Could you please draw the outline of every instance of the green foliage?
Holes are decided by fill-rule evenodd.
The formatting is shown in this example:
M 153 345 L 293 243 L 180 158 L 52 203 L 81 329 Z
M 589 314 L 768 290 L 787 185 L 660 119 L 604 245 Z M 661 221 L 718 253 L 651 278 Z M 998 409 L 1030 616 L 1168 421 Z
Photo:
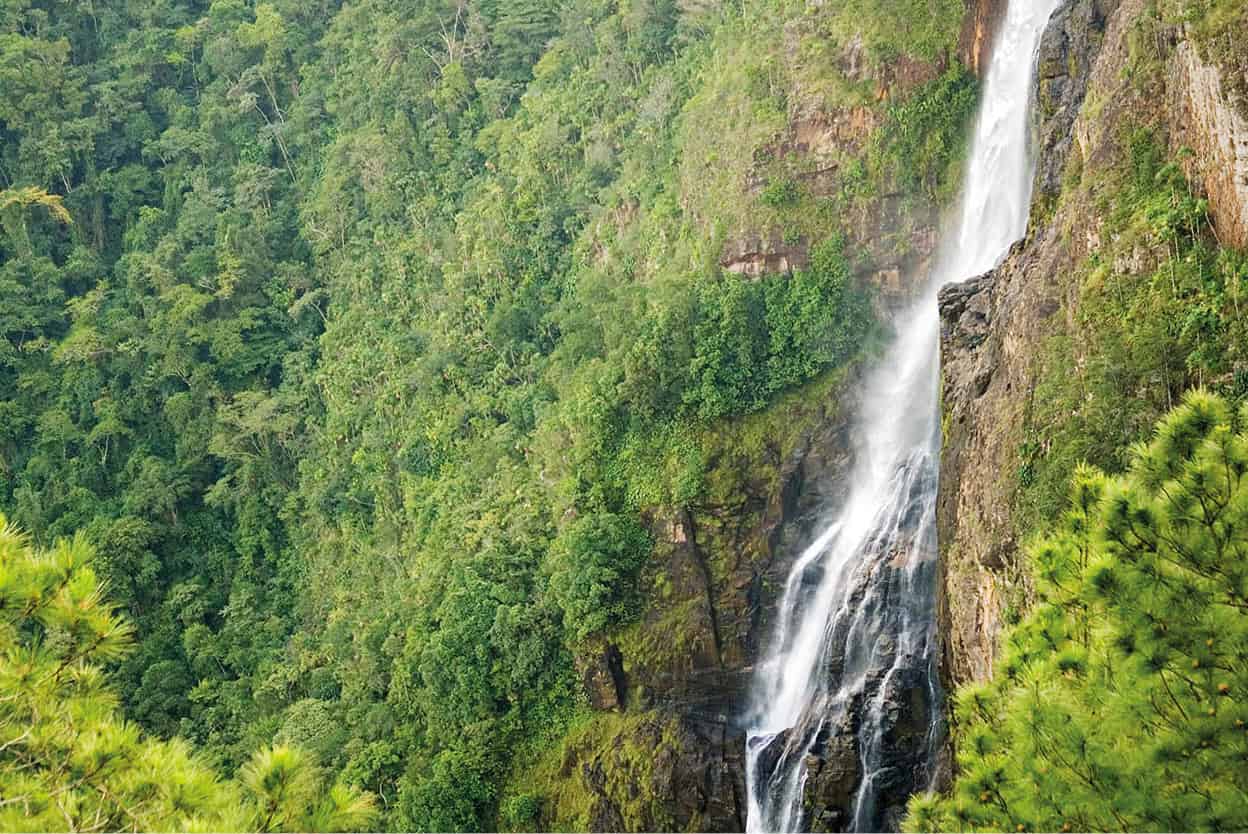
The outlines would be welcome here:
M 1162 0 L 1157 4 L 1166 22 L 1181 23 L 1200 51 L 1203 59 L 1219 68 L 1232 103 L 1237 103 L 1241 114 L 1248 118 L 1248 58 L 1238 46 L 1239 35 L 1248 27 L 1248 9 L 1236 0 Z
M 564 624 L 573 638 L 578 640 L 608 627 L 628 622 L 635 614 L 639 600 L 635 581 L 638 570 L 649 553 L 651 542 L 648 534 L 635 520 L 600 512 L 578 518 L 564 526 L 552 544 L 546 567 L 551 572 L 550 589 L 563 613 Z
M 1069 508 L 1051 533 L 1031 546 L 1039 600 L 1035 609 L 1006 636 L 1004 653 L 990 684 L 966 688 L 957 695 L 958 775 L 951 797 L 914 799 L 907 830 L 1234 830 L 1248 825 L 1248 728 L 1248 526 L 1248 409 L 1234 414 L 1223 398 L 1196 390 L 1160 421 L 1151 443 L 1134 447 L 1126 475 L 1111 478 L 1087 466 L 1075 473 Z
M 92 565 L 94 552 L 83 536 L 59 541 L 50 551 L 38 550 L 0 515 L 0 796 L 0 831 L 109 830 L 164 830 L 331 831 L 367 829 L 375 818 L 372 796 L 339 785 L 326 786 L 322 773 L 299 751 L 279 746 L 258 751 L 240 773 L 240 784 L 224 783 L 181 740 L 163 741 L 149 737 L 120 717 L 117 697 L 104 674 L 103 665 L 121 659 L 132 647 L 133 628 L 104 599 Z
M 339 787 L 306 808 L 310 763 L 382 798 L 384 826 L 429 830 L 521 825 L 543 804 L 505 797 L 502 784 L 513 763 L 555 748 L 583 706 L 571 657 L 582 641 L 630 627 L 650 546 L 643 512 L 660 505 L 684 506 L 735 483 L 721 452 L 750 453 L 734 467 L 761 466 L 766 436 L 791 440 L 806 384 L 828 395 L 873 332 L 869 300 L 851 276 L 870 268 L 848 226 L 883 189 L 883 173 L 846 162 L 823 191 L 810 187 L 813 164 L 777 152 L 796 108 L 872 107 L 881 118 L 916 92 L 875 103 L 868 82 L 846 78 L 829 51 L 861 38 L 873 67 L 899 53 L 935 62 L 949 56 L 960 15 L 951 0 L 807 5 L 769 0 L 724 4 L 662 0 L 415 0 L 87 4 L 11 0 L 0 13 L 0 504 L 42 544 L 79 531 L 101 550 L 94 567 L 136 629 L 135 649 L 109 663 L 126 714 L 153 735 L 185 738 L 214 762 L 248 769 L 245 787 L 265 815 L 237 826 L 354 825 L 361 819 Z M 864 140 L 924 207 L 955 166 L 947 149 L 956 112 L 937 120 L 916 103 L 905 127 Z M 719 267 L 727 236 L 752 232 L 810 251 L 810 267 L 750 280 Z M 961 105 L 969 95 L 956 79 L 921 94 Z M 144 827 L 180 824 L 152 815 Z
M 421 778 L 407 783 L 400 795 L 400 822 L 404 830 L 437 832 L 483 830 L 483 821 L 491 817 L 497 794 L 491 763 L 477 751 L 461 748 L 444 750 L 435 757 L 431 765 Z
M 870 328 L 870 311 L 865 297 L 852 284 L 841 240 L 831 240 L 814 249 L 810 268 L 786 277 L 748 283 L 726 276 L 701 285 L 694 327 L 689 389 L 683 394 L 683 403 L 703 420 L 759 410 L 778 392 L 809 381 L 821 370 L 843 364 L 857 352 Z
M 800 195 L 799 185 L 792 178 L 783 177 L 772 181 L 760 194 L 760 199 L 764 204 L 772 208 L 781 208 L 791 206 L 798 202 Z
M 1059 512 L 1069 471 L 1079 461 L 1087 461 L 1117 471 L 1127 463 L 1121 438 L 1141 436 L 1191 386 L 1204 386 L 1236 399 L 1248 392 L 1247 320 L 1241 299 L 1248 290 L 1248 263 L 1243 254 L 1219 246 L 1210 234 L 1206 203 L 1192 193 L 1176 161 L 1169 160 L 1152 132 L 1135 129 L 1122 137 L 1122 162 L 1090 184 L 1100 196 L 1106 221 L 1098 235 L 1104 244 L 1094 248 L 1086 263 L 1071 276 L 1077 301 L 1073 335 L 1055 337 L 1048 346 L 1023 450 L 1022 530 Z
M 955 0 L 848 0 L 843 3 L 825 6 L 828 30 L 842 43 L 856 36 L 862 40 L 872 59 L 882 63 L 904 55 L 929 59 L 944 55 L 955 41 L 964 13 L 964 6 Z
M 920 88 L 911 96 L 890 106 L 884 128 L 876 135 L 870 162 L 880 178 L 902 193 L 925 194 L 933 198 L 947 199 L 953 195 L 961 181 L 960 165 L 966 150 L 968 131 L 977 100 L 975 77 L 958 63 L 952 63 L 943 75 Z

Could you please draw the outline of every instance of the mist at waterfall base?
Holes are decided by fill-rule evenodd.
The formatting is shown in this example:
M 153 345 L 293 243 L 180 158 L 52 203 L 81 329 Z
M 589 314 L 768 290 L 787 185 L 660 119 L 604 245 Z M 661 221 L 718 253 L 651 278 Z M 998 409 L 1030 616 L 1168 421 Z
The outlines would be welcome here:
M 853 427 L 854 463 L 847 497 L 812 544 L 798 557 L 786 581 L 768 648 L 754 675 L 747 727 L 746 772 L 748 796 L 747 832 L 796 831 L 808 826 L 803 802 L 811 756 L 824 755 L 834 739 L 857 756 L 857 783 L 848 817 L 835 823 L 852 831 L 872 831 L 894 826 L 906 797 L 929 786 L 944 730 L 937 672 L 935 506 L 939 459 L 938 345 L 939 319 L 936 296 L 940 286 L 990 271 L 1026 230 L 1033 166 L 1029 149 L 1031 97 L 1038 41 L 1060 0 L 1011 0 L 994 45 L 966 164 L 967 174 L 956 219 L 943 235 L 934 268 L 918 301 L 896 321 L 896 338 L 866 379 Z

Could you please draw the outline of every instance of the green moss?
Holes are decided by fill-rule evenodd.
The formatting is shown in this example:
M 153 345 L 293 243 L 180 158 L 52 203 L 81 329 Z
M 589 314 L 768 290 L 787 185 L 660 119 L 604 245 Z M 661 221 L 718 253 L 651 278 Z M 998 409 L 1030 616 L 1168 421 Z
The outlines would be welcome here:
M 764 541 L 737 541 L 737 531 L 755 529 L 759 520 L 746 506 L 749 495 L 774 495 L 779 493 L 781 466 L 797 452 L 800 444 L 816 429 L 829 424 L 839 412 L 843 390 L 854 374 L 850 365 L 825 372 L 813 382 L 782 395 L 765 410 L 736 419 L 722 420 L 687 437 L 697 447 L 697 458 L 708 462 L 699 479 L 702 486 L 690 510 L 700 549 L 714 585 L 726 582 L 734 562 L 763 556 Z M 705 614 L 706 598 L 700 593 L 683 599 L 677 596 L 671 578 L 663 568 L 670 544 L 659 543 L 642 578 L 639 591 L 659 614 L 658 619 L 636 622 L 612 633 L 611 639 L 621 650 L 627 672 L 668 668 L 699 648 L 695 642 L 705 636 L 703 629 L 692 624 Z M 723 530 L 716 516 L 719 512 L 732 518 L 731 526 Z
M 675 822 L 665 813 L 655 780 L 655 762 L 664 749 L 679 749 L 680 741 L 676 722 L 655 712 L 621 713 L 609 712 L 584 715 L 571 729 L 559 745 L 554 746 L 516 770 L 504 789 L 503 807 L 536 808 L 541 831 L 589 831 L 597 803 L 606 802 L 620 815 L 626 830 L 671 830 Z M 510 823 L 509 819 L 500 819 L 501 824 Z M 533 818 L 524 821 L 533 824 Z
M 641 669 L 660 669 L 689 656 L 696 647 L 695 643 L 702 630 L 691 625 L 695 618 L 706 611 L 706 599 L 698 595 L 673 602 L 661 603 L 662 616 L 655 622 L 638 622 L 624 628 L 612 635 L 612 639 L 618 646 L 624 659 L 624 671 L 631 675 Z
M 733 421 L 724 421 L 706 430 L 701 436 L 705 457 L 714 462 L 707 476 L 706 499 L 711 503 L 726 502 L 742 491 L 744 476 L 773 481 L 779 475 L 779 464 L 794 453 L 798 444 L 813 428 L 826 422 L 839 411 L 841 390 L 851 375 L 852 365 L 835 368 L 824 373 L 809 384 L 783 394 L 764 410 Z

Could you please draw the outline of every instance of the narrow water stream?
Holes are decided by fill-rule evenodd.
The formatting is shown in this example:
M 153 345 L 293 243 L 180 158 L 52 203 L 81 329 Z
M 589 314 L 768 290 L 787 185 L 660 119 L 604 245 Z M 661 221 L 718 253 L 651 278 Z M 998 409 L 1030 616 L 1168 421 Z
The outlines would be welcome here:
M 992 53 L 970 146 L 959 211 L 943 237 L 933 271 L 917 303 L 897 319 L 895 340 L 866 379 L 852 430 L 855 456 L 848 496 L 813 543 L 797 559 L 785 584 L 769 646 L 753 680 L 747 738 L 748 832 L 797 831 L 809 826 L 802 811 L 810 758 L 835 733 L 852 737 L 859 773 L 849 826 L 856 831 L 880 830 L 886 825 L 879 802 L 883 791 L 924 789 L 942 738 L 942 707 L 936 670 L 937 644 L 935 616 L 936 548 L 935 507 L 939 453 L 938 352 L 939 317 L 935 295 L 943 284 L 975 276 L 994 267 L 1026 229 L 1034 164 L 1029 150 L 1031 97 L 1038 44 L 1044 27 L 1061 0 L 1011 0 Z

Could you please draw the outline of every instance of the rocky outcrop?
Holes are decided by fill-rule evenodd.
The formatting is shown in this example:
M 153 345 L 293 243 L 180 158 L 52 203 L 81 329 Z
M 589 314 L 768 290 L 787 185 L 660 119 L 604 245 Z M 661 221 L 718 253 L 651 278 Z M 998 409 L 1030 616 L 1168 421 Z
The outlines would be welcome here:
M 776 235 L 751 235 L 732 241 L 727 245 L 720 262 L 724 271 L 755 279 L 769 273 L 789 273 L 795 270 L 803 270 L 809 265 L 810 257 L 809 242 L 802 238 L 789 242 Z
M 1236 95 L 1221 69 L 1204 61 L 1193 43 L 1184 39 L 1177 44 L 1169 63 L 1170 84 L 1169 118 L 1172 149 L 1186 148 L 1193 152 L 1183 156 L 1184 171 L 1190 179 L 1203 185 L 1220 239 L 1224 244 L 1242 248 L 1248 247 L 1248 123 L 1242 103 L 1235 100 Z
M 756 152 L 752 170 L 746 172 L 746 193 L 757 196 L 768 187 L 779 169 L 787 182 L 813 198 L 842 200 L 843 167 L 866 156 L 872 135 L 885 119 L 885 103 L 938 78 L 947 68 L 947 58 L 926 61 L 902 54 L 885 63 L 869 60 L 860 36 L 841 45 L 834 57 L 842 82 L 872 87 L 872 103 L 830 104 L 827 91 L 817 86 L 808 90 L 800 81 L 787 94 L 791 109 L 786 130 Z M 937 239 L 938 205 L 915 195 L 881 194 L 843 206 L 837 217 L 838 230 L 845 233 L 859 283 L 869 288 L 881 314 L 908 300 L 916 281 L 902 281 L 900 276 L 917 277 L 925 273 Z M 727 272 L 752 278 L 804 269 L 809 265 L 812 240 L 763 223 L 761 227 L 736 232 L 725 241 L 718 263 Z M 802 50 L 794 45 L 791 60 L 800 62 Z
M 600 746 L 573 752 L 565 763 L 564 778 L 578 778 L 589 802 L 586 822 L 592 831 L 744 830 L 744 799 L 736 775 L 741 770 L 740 749 L 731 745 L 725 727 L 693 723 L 652 713 L 623 728 Z
M 1045 199 L 1055 198 L 1061 189 L 1063 175 L 1074 137 L 1073 128 L 1085 99 L 1094 61 L 1099 52 L 1108 17 L 1117 5 L 1118 0 L 1094 0 L 1066 3 L 1056 11 L 1042 38 L 1038 62 L 1036 116 L 1039 140 L 1035 189 Z
M 657 551 L 640 578 L 646 600 L 640 622 L 609 642 L 588 647 L 577 660 L 588 695 L 595 709 L 648 718 L 621 725 L 608 744 L 588 743 L 572 749 L 563 777 L 575 781 L 593 808 L 591 823 L 593 830 L 743 830 L 746 811 L 743 720 L 754 662 L 770 630 L 778 596 L 792 561 L 813 537 L 826 507 L 841 498 L 845 485 L 841 476 L 849 465 L 845 417 L 834 392 L 852 388 L 849 381 L 788 415 L 801 428 L 793 435 L 750 449 L 728 442 L 718 459 L 708 462 L 712 487 L 702 504 L 651 518 Z M 820 785 L 857 761 L 824 757 L 813 780 Z M 654 758 L 654 769 L 635 767 L 628 751 L 641 748 Z
M 1066 199 L 1052 215 L 1034 211 L 1032 230 L 994 272 L 943 289 L 939 298 L 941 314 L 943 445 L 937 512 L 942 574 L 940 607 L 944 642 L 942 675 L 949 686 L 990 676 L 1008 609 L 1025 607 L 1030 594 L 1028 574 L 1020 563 L 1014 512 L 1024 429 L 1047 338 L 1063 326 L 1056 314 L 1063 307 L 1063 277 L 1086 255 L 1094 227 L 1085 218 L 1096 213 L 1089 200 Z M 1042 41 L 1038 79 L 1040 155 L 1037 176 L 1037 204 L 1055 200 L 1068 165 L 1103 162 L 1118 119 L 1140 95 L 1120 78 L 1126 32 L 1136 0 L 1126 0 L 1116 14 L 1111 0 L 1072 0 L 1055 16 Z M 1082 105 L 1091 94 L 1117 98 L 1118 107 L 1107 107 L 1093 117 Z

